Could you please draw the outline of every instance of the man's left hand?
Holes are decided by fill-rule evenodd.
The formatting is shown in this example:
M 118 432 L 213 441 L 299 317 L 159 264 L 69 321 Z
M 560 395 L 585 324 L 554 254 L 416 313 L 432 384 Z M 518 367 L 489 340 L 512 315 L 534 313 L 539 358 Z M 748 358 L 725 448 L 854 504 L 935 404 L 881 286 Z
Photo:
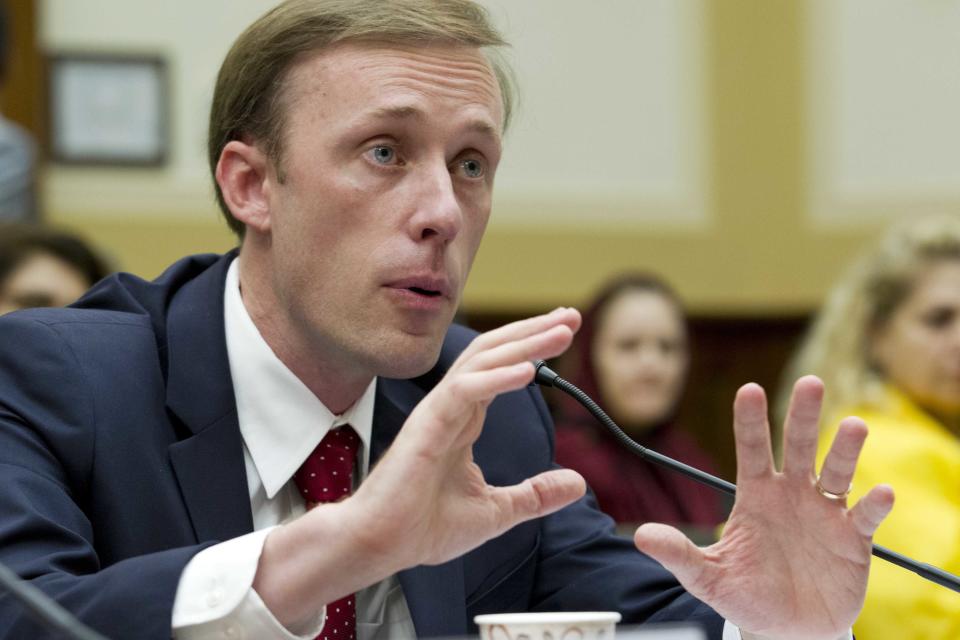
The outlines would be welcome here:
M 835 640 L 846 636 L 863 605 L 871 557 L 872 535 L 893 506 L 893 490 L 887 485 L 876 486 L 849 510 L 845 499 L 866 434 L 866 425 L 856 417 L 844 420 L 821 469 L 819 487 L 833 498 L 819 492 L 814 468 L 823 385 L 812 375 L 796 382 L 785 426 L 783 471 L 776 471 L 773 461 L 764 391 L 753 383 L 740 388 L 733 407 L 737 457 L 737 499 L 721 539 L 714 545 L 700 549 L 674 528 L 658 524 L 645 524 L 636 531 L 635 541 L 639 549 L 655 558 L 674 574 L 688 591 L 714 608 L 724 618 L 739 627 L 746 637 Z

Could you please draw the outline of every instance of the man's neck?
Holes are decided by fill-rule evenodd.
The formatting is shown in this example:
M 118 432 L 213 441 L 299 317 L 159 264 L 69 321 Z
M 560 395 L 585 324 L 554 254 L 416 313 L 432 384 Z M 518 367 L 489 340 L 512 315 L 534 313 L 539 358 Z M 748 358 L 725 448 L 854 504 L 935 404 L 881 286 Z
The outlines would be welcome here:
M 302 334 L 292 328 L 290 319 L 278 311 L 283 307 L 278 303 L 269 301 L 269 291 L 264 283 L 246 273 L 241 262 L 240 267 L 241 299 L 247 312 L 263 339 L 281 362 L 335 415 L 342 414 L 359 400 L 375 376 L 371 373 L 356 371 L 356 366 L 330 357 L 331 350 L 318 349 L 314 343 L 298 339 Z

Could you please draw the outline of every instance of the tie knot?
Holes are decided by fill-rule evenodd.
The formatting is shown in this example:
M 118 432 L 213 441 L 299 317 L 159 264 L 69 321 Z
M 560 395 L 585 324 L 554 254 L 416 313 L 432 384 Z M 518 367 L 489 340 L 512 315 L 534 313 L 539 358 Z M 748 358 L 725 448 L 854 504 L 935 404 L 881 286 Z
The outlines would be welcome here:
M 319 503 L 336 501 L 351 492 L 355 462 L 360 443 L 360 438 L 349 424 L 329 431 L 294 475 L 294 480 L 309 508 Z

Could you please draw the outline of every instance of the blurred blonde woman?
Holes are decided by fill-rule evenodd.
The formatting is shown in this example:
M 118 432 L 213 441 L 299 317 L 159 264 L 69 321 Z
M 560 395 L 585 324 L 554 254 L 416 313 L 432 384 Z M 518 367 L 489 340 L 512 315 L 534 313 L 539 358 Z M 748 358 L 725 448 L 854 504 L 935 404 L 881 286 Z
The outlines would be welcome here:
M 857 415 L 866 421 L 870 429 L 853 484 L 850 503 L 879 481 L 892 484 L 897 496 L 896 508 L 877 531 L 875 542 L 960 575 L 960 217 L 940 217 L 896 225 L 872 251 L 855 264 L 837 284 L 784 378 L 791 380 L 806 372 L 822 377 L 827 387 L 820 443 L 821 462 L 834 436 L 838 422 L 846 415 Z M 911 573 L 874 558 L 865 607 L 853 630 L 861 639 L 960 639 L 960 594 L 925 581 Z

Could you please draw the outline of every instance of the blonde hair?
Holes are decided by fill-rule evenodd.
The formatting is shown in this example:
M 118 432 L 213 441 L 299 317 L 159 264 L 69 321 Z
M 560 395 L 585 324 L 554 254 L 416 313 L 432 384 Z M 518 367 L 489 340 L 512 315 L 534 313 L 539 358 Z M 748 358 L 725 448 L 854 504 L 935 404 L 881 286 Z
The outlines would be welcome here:
M 249 137 L 261 144 L 282 180 L 283 133 L 285 112 L 284 85 L 290 69 L 300 56 L 318 51 L 344 41 L 372 42 L 391 45 L 460 45 L 484 49 L 500 86 L 504 108 L 504 129 L 508 124 L 515 100 L 513 76 L 508 66 L 493 48 L 505 46 L 505 41 L 492 25 L 485 9 L 471 0 L 288 0 L 262 16 L 239 36 L 224 60 L 217 79 L 211 108 L 208 135 L 208 162 L 214 176 L 221 152 L 229 141 Z M 214 178 L 217 202 L 231 229 L 242 237 L 245 226 L 233 217 Z
M 910 294 L 918 278 L 931 264 L 945 260 L 960 260 L 960 216 L 944 216 L 904 222 L 891 227 L 881 241 L 852 265 L 834 287 L 795 356 L 786 369 L 778 398 L 777 414 L 785 416 L 793 382 L 802 375 L 815 374 L 826 384 L 822 416 L 829 417 L 848 407 L 870 406 L 882 409 L 884 380 L 871 358 L 871 336 L 888 321 L 900 305 Z

